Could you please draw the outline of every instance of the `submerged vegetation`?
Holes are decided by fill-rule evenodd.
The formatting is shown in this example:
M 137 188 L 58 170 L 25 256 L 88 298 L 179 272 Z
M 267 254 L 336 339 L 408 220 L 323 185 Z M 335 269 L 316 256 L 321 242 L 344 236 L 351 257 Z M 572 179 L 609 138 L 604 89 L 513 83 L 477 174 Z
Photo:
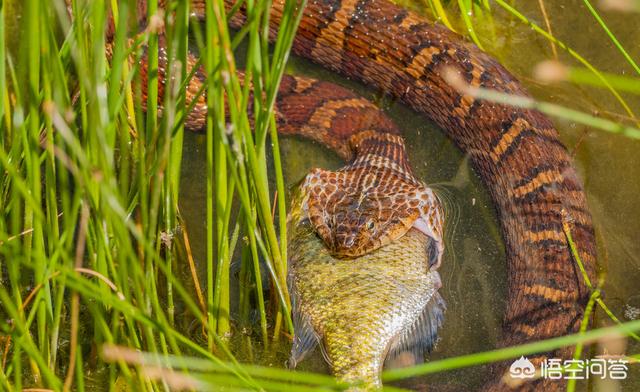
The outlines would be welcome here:
M 159 11 L 158 0 L 148 0 L 149 27 L 140 32 L 131 22 L 136 11 L 134 0 L 72 0 L 70 18 L 64 0 L 0 1 L 0 273 L 0 390 L 43 388 L 54 390 L 157 390 L 188 388 L 209 390 L 219 384 L 232 389 L 343 389 L 329 376 L 240 363 L 231 343 L 239 341 L 248 360 L 274 350 L 293 333 L 286 281 L 286 195 L 273 108 L 303 4 L 288 1 L 275 44 L 268 44 L 268 1 L 246 1 L 248 24 L 233 35 L 229 30 L 223 1 L 208 0 L 205 22 L 191 20 L 188 1 L 169 1 L 168 13 Z M 623 95 L 640 93 L 640 69 L 589 1 L 585 0 L 598 26 L 638 74 L 629 76 L 605 74 L 553 36 L 550 25 L 536 26 L 511 2 L 428 0 L 429 7 L 442 22 L 487 47 L 483 33 L 500 35 L 499 22 L 491 16 L 496 7 L 544 35 L 555 52 L 567 52 L 578 66 L 557 64 L 552 77 L 608 90 L 625 113 L 605 118 L 542 102 L 521 101 L 556 116 L 636 138 L 640 135 L 635 114 Z M 205 126 L 207 203 L 202 219 L 206 224 L 206 260 L 194 260 L 187 224 L 181 220 L 179 201 L 185 113 L 185 85 L 194 75 L 186 71 L 188 45 L 197 47 L 208 81 L 201 94 L 206 94 L 210 112 Z M 504 360 L 575 344 L 577 357 L 583 345 L 623 334 L 638 339 L 639 321 L 622 324 L 599 297 L 601 282 L 594 283 L 590 312 L 599 306 L 616 326 L 587 332 L 588 311 L 580 334 L 387 371 L 383 378 L 390 381 Z M 157 75 L 159 45 L 164 44 L 172 67 L 167 68 L 167 86 L 160 85 Z M 108 10 L 113 14 L 115 25 L 111 62 L 105 54 Z M 147 54 L 151 76 L 145 81 L 140 76 L 139 63 Z M 232 261 L 238 260 L 238 293 L 232 294 Z M 237 74 L 238 63 L 244 64 L 244 80 L 252 81 L 253 95 Z M 501 101 L 506 98 L 479 91 L 481 97 Z M 163 102 L 158 103 L 159 88 L 167 89 Z M 148 96 L 141 95 L 141 83 L 147 83 Z M 245 49 L 240 59 L 236 50 L 241 44 Z M 266 157 L 273 156 L 273 171 Z M 165 31 L 163 44 L 157 32 Z

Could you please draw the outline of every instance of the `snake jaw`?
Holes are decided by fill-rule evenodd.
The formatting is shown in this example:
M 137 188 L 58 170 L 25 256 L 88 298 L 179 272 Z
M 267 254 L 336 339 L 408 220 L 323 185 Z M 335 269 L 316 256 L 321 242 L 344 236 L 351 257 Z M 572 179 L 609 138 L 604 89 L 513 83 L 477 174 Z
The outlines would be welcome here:
M 434 242 L 435 252 L 432 260 L 430 260 L 430 269 L 437 270 L 441 265 L 444 252 L 443 226 L 444 214 L 440 201 L 431 189 L 425 187 L 425 189 L 419 197 L 421 214 L 420 218 L 413 222 L 412 227 L 422 232 Z
M 435 270 L 439 269 L 442 261 L 442 257 L 444 252 L 444 244 L 440 234 L 439 235 L 434 227 L 429 225 L 425 219 L 422 217 L 415 221 L 412 227 L 418 230 L 433 240 L 435 249 L 435 255 L 428 257 L 430 258 L 429 263 L 430 270 Z
M 350 228 L 344 227 L 346 225 L 340 225 L 333 234 L 333 243 L 331 249 L 334 253 L 339 251 L 341 249 L 352 249 L 356 243 L 358 239 L 358 233 Z

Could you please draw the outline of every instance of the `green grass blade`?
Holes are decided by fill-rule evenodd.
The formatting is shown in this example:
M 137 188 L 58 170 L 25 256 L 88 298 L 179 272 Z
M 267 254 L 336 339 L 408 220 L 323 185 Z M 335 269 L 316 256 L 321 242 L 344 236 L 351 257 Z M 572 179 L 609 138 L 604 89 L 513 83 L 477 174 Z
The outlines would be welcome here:
M 610 30 L 607 25 L 593 6 L 589 0 L 583 0 L 589 11 L 597 21 L 603 29 L 609 38 L 614 44 L 627 61 L 640 76 L 640 68 L 627 52 L 619 41 L 614 34 Z

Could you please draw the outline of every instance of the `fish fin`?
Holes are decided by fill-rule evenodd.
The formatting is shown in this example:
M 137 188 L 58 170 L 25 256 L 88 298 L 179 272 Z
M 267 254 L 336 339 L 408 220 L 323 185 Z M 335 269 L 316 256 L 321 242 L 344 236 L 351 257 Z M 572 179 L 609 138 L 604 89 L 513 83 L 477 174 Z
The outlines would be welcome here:
M 291 353 L 287 362 L 287 367 L 294 370 L 309 352 L 314 349 L 320 340 L 320 338 L 312 326 L 308 315 L 305 315 L 298 303 L 298 297 L 293 282 L 292 267 L 287 278 L 289 288 L 291 295 L 291 304 L 293 320 L 293 344 L 291 347 Z
M 293 319 L 294 329 L 294 335 L 293 342 L 289 359 L 287 362 L 287 367 L 291 369 L 295 368 L 299 362 L 303 360 L 307 353 L 314 349 L 319 341 L 319 337 L 316 333 L 309 319 L 296 309 L 295 302 L 294 305 Z
M 390 346 L 385 362 L 386 365 L 405 365 L 407 361 L 399 357 L 404 354 L 408 354 L 412 355 L 414 364 L 420 363 L 424 362 L 425 355 L 431 352 L 437 341 L 438 335 L 438 329 L 442 326 L 444 318 L 444 312 L 446 309 L 446 303 L 437 291 L 433 296 L 414 323 L 402 332 L 394 342 Z

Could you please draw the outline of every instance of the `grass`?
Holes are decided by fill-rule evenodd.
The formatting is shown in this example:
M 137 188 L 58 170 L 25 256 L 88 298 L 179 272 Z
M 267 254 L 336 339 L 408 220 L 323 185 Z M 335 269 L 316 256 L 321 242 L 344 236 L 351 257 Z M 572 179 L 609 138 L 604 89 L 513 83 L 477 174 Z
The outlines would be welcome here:
M 528 97 L 519 96 L 515 96 L 483 88 L 476 88 L 465 85 L 457 74 L 453 73 L 447 76 L 449 83 L 455 86 L 462 92 L 481 99 L 522 108 L 537 110 L 548 115 L 616 134 L 621 134 L 632 139 L 640 139 L 640 129 L 603 118 L 598 117 L 576 110 L 552 103 L 538 101 Z
M 251 351 L 268 352 L 293 332 L 286 281 L 286 195 L 273 108 L 301 12 L 288 1 L 275 44 L 267 42 L 268 2 L 247 1 L 248 24 L 234 36 L 229 32 L 223 1 L 208 0 L 205 23 L 190 20 L 187 1 L 170 1 L 171 13 L 159 14 L 158 0 L 149 0 L 148 18 L 164 24 L 166 49 L 170 64 L 165 86 L 157 78 L 159 39 L 156 28 L 133 32 L 129 21 L 136 11 L 131 1 L 72 0 L 73 19 L 68 17 L 63 1 L 26 0 L 0 3 L 0 163 L 0 359 L 0 389 L 14 391 L 30 388 L 84 391 L 107 385 L 111 391 L 123 384 L 134 390 L 154 391 L 185 386 L 207 390 L 223 383 L 233 389 L 305 390 L 345 388 L 327 376 L 238 363 L 229 341 L 243 328 L 249 328 Z M 186 68 L 190 31 L 208 79 L 205 88 L 209 110 L 206 127 L 206 241 L 205 275 L 198 276 L 186 226 L 180 217 L 179 196 L 186 97 L 184 86 L 195 75 Z M 436 0 L 428 0 L 435 14 L 453 28 L 459 24 L 480 44 L 484 38 L 476 27 L 479 19 L 493 23 L 496 4 L 575 58 L 583 67 L 569 67 L 568 81 L 610 90 L 631 119 L 635 115 L 618 91 L 638 94 L 638 78 L 604 73 L 505 1 L 451 1 L 463 15 L 450 14 L 451 6 Z M 586 331 L 586 326 L 577 334 L 525 345 L 447 359 L 410 368 L 385 372 L 384 379 L 390 381 L 492 362 L 562 347 L 586 344 L 620 333 L 637 337 L 638 322 L 621 324 L 599 296 L 597 285 L 587 315 L 598 305 L 617 324 L 614 328 Z M 537 108 L 550 114 L 635 138 L 640 135 L 638 127 L 547 103 L 499 96 L 492 92 L 477 91 L 482 97 Z M 110 8 L 115 18 L 112 62 L 105 57 L 105 22 Z M 594 8 L 588 8 L 626 62 L 636 65 Z M 231 305 L 231 262 L 240 257 L 238 310 Z M 246 47 L 244 77 L 239 77 L 236 49 L 241 43 Z M 151 76 L 144 82 L 140 77 L 139 63 L 146 54 Z M 6 37 L 18 27 L 19 45 Z M 275 170 L 268 171 L 267 155 L 273 154 Z M 11 20 L 15 12 L 23 12 L 19 24 Z M 146 82 L 147 98 L 141 95 L 141 84 Z M 275 179 L 275 190 L 270 188 L 269 178 Z M 167 92 L 158 100 L 161 88 Z
M 149 381 L 120 360 L 108 364 L 91 352 L 93 345 L 116 344 L 164 355 L 197 355 L 230 370 L 241 388 L 259 386 L 237 363 L 226 344 L 232 328 L 230 317 L 229 267 L 240 232 L 249 234 L 252 250 L 246 253 L 247 278 L 256 284 L 244 286 L 245 307 L 259 306 L 262 339 L 265 344 L 280 337 L 282 329 L 292 333 L 286 284 L 286 254 L 277 239 L 286 237 L 284 224 L 277 228 L 272 219 L 266 164 L 266 135 L 274 132 L 271 110 L 300 12 L 290 8 L 272 56 L 262 32 L 268 22 L 264 3 L 247 8 L 252 21 L 247 28 L 247 76 L 261 93 L 251 97 L 237 76 L 223 2 L 208 1 L 207 42 L 200 40 L 203 64 L 209 76 L 207 90 L 210 115 L 207 122 L 209 203 L 207 210 L 208 234 L 207 276 L 196 277 L 206 284 L 184 282 L 176 273 L 185 262 L 177 256 L 183 247 L 178 200 L 182 148 L 185 90 L 179 84 L 164 86 L 167 92 L 159 102 L 158 58 L 159 36 L 152 28 L 141 32 L 130 46 L 130 16 L 136 11 L 128 1 L 72 1 L 73 19 L 68 19 L 62 1 L 50 2 L 31 0 L 24 4 L 22 25 L 27 40 L 17 53 L 9 53 L 3 43 L 0 53 L 4 99 L 0 159 L 3 169 L 0 234 L 2 315 L 3 353 L 0 381 L 3 389 L 19 390 L 24 387 L 41 386 L 55 390 L 86 389 L 86 361 L 94 362 L 108 386 L 123 382 L 138 390 L 163 389 L 164 381 Z M 190 21 L 187 1 L 171 2 L 172 18 L 158 14 L 157 1 L 149 1 L 148 17 L 165 22 L 166 52 L 172 64 L 186 64 L 189 29 L 198 30 L 201 26 Z M 114 12 L 116 26 L 111 63 L 105 56 L 105 22 L 109 6 Z M 146 99 L 141 96 L 139 64 L 144 48 L 148 54 L 149 74 Z M 204 345 L 187 332 L 177 316 L 202 323 Z M 167 68 L 167 80 L 185 81 L 189 76 L 184 65 Z M 271 304 L 262 297 L 265 286 L 272 284 L 280 294 L 281 303 Z M 230 108 L 231 132 L 226 128 L 223 100 L 225 93 L 235 105 Z M 260 282 L 260 259 L 273 271 L 270 282 Z M 201 303 L 190 287 L 206 287 Z M 246 108 L 251 98 L 256 117 L 249 120 Z M 233 200 L 241 200 L 238 217 L 232 217 Z M 284 207 L 286 194 L 282 188 L 277 202 Z M 267 324 L 274 322 L 273 335 L 268 337 Z M 5 32 L 5 17 L 1 18 L 0 35 Z M 255 139 L 249 126 L 250 120 L 256 127 Z
M 589 71 L 589 75 L 581 72 L 582 78 L 571 78 L 572 82 L 607 88 L 616 99 L 629 117 L 636 121 L 635 114 L 631 107 L 618 91 L 628 89 L 618 84 L 613 84 L 610 77 L 597 68 L 583 56 L 552 34 L 551 26 L 549 22 L 544 0 L 539 0 L 541 12 L 545 20 L 547 29 L 542 28 L 538 24 L 518 10 L 513 1 L 495 0 L 496 5 L 520 22 L 526 24 L 534 31 L 548 40 L 556 58 L 558 47 L 576 60 Z M 453 9 L 457 11 L 471 40 L 482 49 L 484 41 L 496 40 L 495 30 L 487 37 L 480 37 L 477 32 L 477 26 L 495 26 L 489 1 L 481 0 L 457 0 L 457 7 L 447 6 L 439 0 L 427 0 L 431 12 L 435 18 L 441 21 L 450 28 L 456 30 L 449 20 L 453 17 L 446 11 Z M 607 37 L 616 47 L 622 56 L 630 65 L 634 71 L 639 72 L 638 66 L 594 7 L 588 0 L 584 0 L 585 5 L 604 31 Z M 629 78 L 635 84 L 637 79 Z M 613 79 L 619 76 L 614 74 Z

